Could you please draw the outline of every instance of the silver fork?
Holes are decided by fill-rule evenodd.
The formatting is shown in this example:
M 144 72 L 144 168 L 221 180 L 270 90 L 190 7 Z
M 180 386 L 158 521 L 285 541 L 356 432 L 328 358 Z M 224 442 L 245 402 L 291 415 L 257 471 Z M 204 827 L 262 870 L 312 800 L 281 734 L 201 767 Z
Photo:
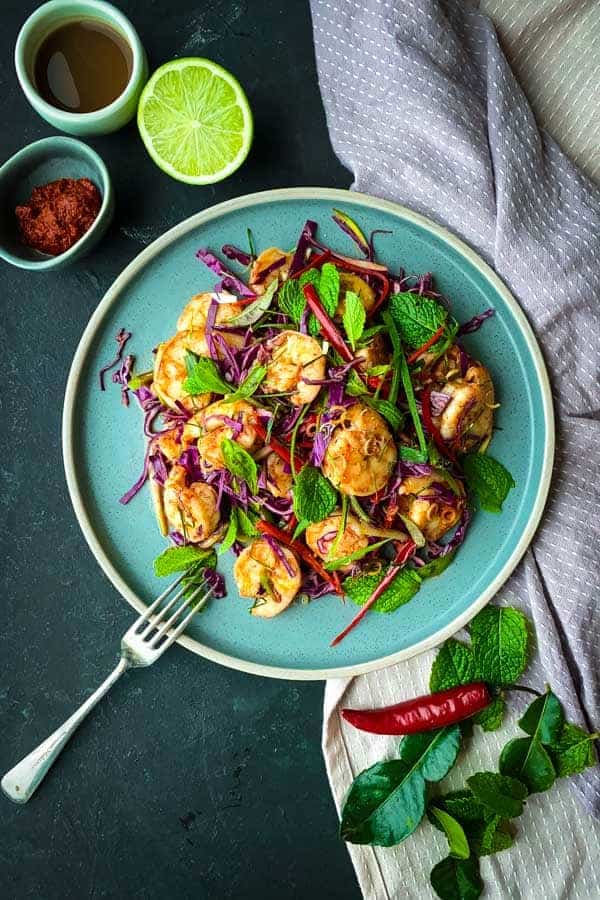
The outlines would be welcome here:
M 124 672 L 131 668 L 144 667 L 153 664 L 178 637 L 189 623 L 194 614 L 200 610 L 211 597 L 214 590 L 205 583 L 200 584 L 185 600 L 179 604 L 186 590 L 185 584 L 154 616 L 153 614 L 182 581 L 185 572 L 151 604 L 124 635 L 121 642 L 121 658 L 115 669 L 100 686 L 67 721 L 4 776 L 1 782 L 1 788 L 10 799 L 18 803 L 24 803 L 29 800 L 78 726 Z M 167 613 L 173 611 L 167 620 Z M 199 600 L 194 602 L 202 594 Z

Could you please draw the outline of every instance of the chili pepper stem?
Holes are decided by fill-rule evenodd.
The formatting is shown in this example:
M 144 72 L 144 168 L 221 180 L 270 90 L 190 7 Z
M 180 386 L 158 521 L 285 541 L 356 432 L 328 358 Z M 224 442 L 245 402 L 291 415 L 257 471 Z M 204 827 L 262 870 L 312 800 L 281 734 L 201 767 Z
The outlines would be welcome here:
M 510 685 L 503 688 L 503 691 L 513 691 L 527 693 L 538 697 L 543 696 L 541 692 L 535 689 L 526 686 L 520 685 Z

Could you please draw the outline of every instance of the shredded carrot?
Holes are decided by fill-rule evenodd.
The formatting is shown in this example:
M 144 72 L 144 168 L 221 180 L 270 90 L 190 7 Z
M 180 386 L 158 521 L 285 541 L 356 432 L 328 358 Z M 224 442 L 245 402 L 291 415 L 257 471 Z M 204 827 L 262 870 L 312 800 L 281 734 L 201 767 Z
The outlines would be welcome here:
M 413 364 L 419 357 L 433 346 L 442 336 L 445 330 L 445 323 L 433 334 L 429 340 L 407 357 L 408 364 Z

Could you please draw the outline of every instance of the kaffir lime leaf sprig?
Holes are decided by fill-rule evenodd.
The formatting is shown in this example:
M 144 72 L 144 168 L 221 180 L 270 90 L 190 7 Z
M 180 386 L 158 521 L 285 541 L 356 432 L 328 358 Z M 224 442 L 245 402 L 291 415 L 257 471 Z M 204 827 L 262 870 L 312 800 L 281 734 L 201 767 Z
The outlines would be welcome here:
M 431 668 L 430 689 L 435 692 L 483 681 L 496 695 L 491 704 L 468 721 L 404 737 L 399 746 L 399 758 L 378 763 L 356 776 L 342 810 L 341 837 L 352 843 L 392 846 L 410 837 L 424 817 L 447 837 L 449 855 L 434 867 L 430 876 L 431 887 L 442 900 L 476 900 L 484 889 L 478 859 L 511 848 L 516 832 L 514 820 L 521 815 L 530 795 L 550 789 L 557 778 L 578 774 L 596 763 L 594 743 L 598 736 L 566 721 L 560 701 L 549 687 L 531 703 L 518 722 L 523 734 L 507 743 L 500 754 L 498 772 L 477 772 L 467 778 L 465 789 L 431 797 L 427 803 L 427 783 L 441 781 L 456 761 L 461 742 L 469 736 L 471 720 L 487 732 L 499 728 L 505 711 L 505 692 L 516 689 L 537 693 L 529 688 L 517 688 L 514 684 L 527 669 L 530 623 L 520 611 L 509 607 L 487 606 L 471 621 L 469 644 L 450 638 L 440 649 Z M 354 597 L 359 601 L 358 578 Z

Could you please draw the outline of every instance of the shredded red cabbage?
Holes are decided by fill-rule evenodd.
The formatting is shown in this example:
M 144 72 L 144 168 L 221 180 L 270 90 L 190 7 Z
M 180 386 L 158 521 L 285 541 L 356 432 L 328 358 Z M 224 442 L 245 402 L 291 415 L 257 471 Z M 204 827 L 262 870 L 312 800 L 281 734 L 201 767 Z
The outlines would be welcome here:
M 290 267 L 289 276 L 291 277 L 306 265 L 308 250 L 315 246 L 315 236 L 317 228 L 317 223 L 312 220 L 307 220 L 304 225 L 300 235 Z
M 215 291 L 224 291 L 233 293 L 243 297 L 255 297 L 254 292 L 229 270 L 212 252 L 205 248 L 201 248 L 196 252 L 196 257 L 221 279 L 215 287 Z
M 107 364 L 100 369 L 99 374 L 99 378 L 100 390 L 105 391 L 104 375 L 116 366 L 121 360 L 124 348 L 128 340 L 132 337 L 132 333 L 121 328 L 115 338 L 118 345 L 118 349 L 114 358 Z
M 140 490 L 148 479 L 149 471 L 150 454 L 152 447 L 152 441 L 150 441 L 146 450 L 142 473 L 137 481 L 132 486 L 118 501 L 123 505 L 127 505 Z
M 231 260 L 239 262 L 242 266 L 248 266 L 252 263 L 253 259 L 252 255 L 230 244 L 224 244 L 221 249 L 224 256 Z
M 295 573 L 294 570 L 281 547 L 277 541 L 269 535 L 263 535 L 263 539 L 270 547 L 277 558 L 281 563 L 290 577 L 294 577 Z
M 224 576 L 211 567 L 206 567 L 203 571 L 203 576 L 209 587 L 212 588 L 213 594 L 212 593 L 213 598 L 219 599 L 226 596 L 226 589 Z
M 493 308 L 489 308 L 483 312 L 474 316 L 474 317 L 462 325 L 460 327 L 457 333 L 458 336 L 475 332 L 480 329 L 484 321 L 491 317 L 495 314 L 495 310 Z
M 441 416 L 451 399 L 451 398 L 448 394 L 433 390 L 430 393 L 430 398 L 431 416 L 436 417 Z
M 168 476 L 168 472 L 165 457 L 158 447 L 150 454 L 149 460 L 154 480 L 161 485 L 164 485 Z

